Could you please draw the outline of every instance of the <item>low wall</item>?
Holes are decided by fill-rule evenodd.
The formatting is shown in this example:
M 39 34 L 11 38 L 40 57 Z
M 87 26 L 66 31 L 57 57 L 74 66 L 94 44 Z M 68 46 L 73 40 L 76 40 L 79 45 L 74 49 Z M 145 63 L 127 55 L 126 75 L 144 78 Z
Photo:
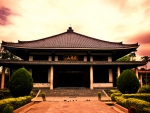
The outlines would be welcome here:
M 113 83 L 93 83 L 93 87 L 97 88 L 100 87 L 98 88 L 105 87 L 113 87 Z
M 45 88 L 43 87 L 47 88 L 45 87 L 50 87 L 50 83 L 34 83 L 33 86 L 35 88 L 40 88 L 38 87 Z

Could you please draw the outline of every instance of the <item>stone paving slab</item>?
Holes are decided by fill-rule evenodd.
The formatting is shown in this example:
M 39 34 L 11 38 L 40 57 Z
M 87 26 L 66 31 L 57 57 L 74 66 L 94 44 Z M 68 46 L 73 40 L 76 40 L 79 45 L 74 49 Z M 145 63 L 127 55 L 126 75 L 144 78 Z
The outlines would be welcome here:
M 98 101 L 83 101 L 67 102 L 52 102 L 45 101 L 41 102 L 32 106 L 28 109 L 21 112 L 19 113 L 120 113 L 113 108 L 114 107 L 109 106 L 102 102 Z
M 25 109 L 18 113 L 124 113 L 118 110 L 114 109 L 114 107 L 106 105 L 104 102 L 98 101 L 98 98 L 96 97 L 79 97 L 75 98 L 63 97 L 48 97 L 47 96 L 46 101 L 40 101 L 43 99 L 39 98 L 38 98 L 40 102 L 29 107 Z M 64 101 L 65 100 L 67 101 Z
M 80 101 L 93 100 L 98 100 L 98 97 L 46 97 L 46 101 L 50 101 L 50 102 L 54 101 L 58 101 L 61 102 L 65 100 L 70 101 L 74 101 L 72 100 L 77 101 L 75 100 Z M 42 97 L 35 97 L 37 98 L 33 98 L 32 101 L 42 101 Z M 101 100 L 110 100 L 110 98 L 106 97 L 102 97 Z

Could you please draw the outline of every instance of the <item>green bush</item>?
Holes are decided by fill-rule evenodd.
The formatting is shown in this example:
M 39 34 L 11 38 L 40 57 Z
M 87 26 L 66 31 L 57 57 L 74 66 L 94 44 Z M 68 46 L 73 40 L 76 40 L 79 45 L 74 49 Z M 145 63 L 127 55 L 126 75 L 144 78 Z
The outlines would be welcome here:
M 148 112 L 144 112 L 144 110 L 145 108 L 145 111 L 149 109 L 146 108 L 150 108 L 150 103 L 146 101 L 134 98 L 130 98 L 126 99 L 122 97 L 124 96 L 116 96 L 116 99 L 115 97 L 117 104 L 118 104 L 126 108 L 128 108 L 132 106 L 138 110 L 138 113 L 150 113 Z
M 130 98 L 134 98 L 142 100 L 149 102 L 150 102 L 150 94 L 122 94 L 122 97 L 127 99 Z
M 123 94 L 121 93 L 114 93 L 110 95 L 112 101 L 116 101 L 116 98 L 115 100 L 116 96 L 121 96 Z
M 101 98 L 101 92 L 98 92 L 98 98 Z
M 14 108 L 8 104 L 7 104 L 5 108 L 4 109 L 3 113 L 13 113 Z
M 115 93 L 122 93 L 118 90 L 109 90 L 109 92 L 110 94 Z
M 117 96 L 115 97 L 117 104 L 118 104 L 124 107 L 128 108 L 128 106 L 126 104 L 127 99 L 126 99 L 121 96 Z
M 12 96 L 9 90 L 0 90 L 0 100 L 6 98 L 8 98 Z
M 33 87 L 33 81 L 32 77 L 28 71 L 24 68 L 21 68 L 19 69 L 13 73 L 10 79 L 9 84 L 9 89 L 11 94 L 15 97 L 23 96 L 28 95 L 29 95 Z
M 138 91 L 139 87 L 139 81 L 135 74 L 129 69 L 125 69 L 127 70 L 124 70 L 118 78 L 117 81 L 117 86 L 120 92 L 124 94 L 127 93 L 136 93 Z
M 150 108 L 144 107 L 143 109 L 143 113 L 150 113 Z
M 26 96 L 24 97 L 13 98 L 9 98 L 1 100 L 0 101 L 0 113 L 3 113 L 4 109 L 8 103 L 11 107 L 12 105 L 14 109 L 16 109 L 30 102 L 31 102 L 31 96 Z
M 132 98 L 128 98 L 126 102 L 126 106 L 127 108 L 131 106 L 135 107 L 138 111 L 138 113 L 143 113 L 143 110 L 146 106 L 146 108 L 150 107 L 150 103 L 143 100 Z
M 140 89 L 139 87 L 138 93 L 150 93 L 150 85 L 146 85 L 142 86 Z

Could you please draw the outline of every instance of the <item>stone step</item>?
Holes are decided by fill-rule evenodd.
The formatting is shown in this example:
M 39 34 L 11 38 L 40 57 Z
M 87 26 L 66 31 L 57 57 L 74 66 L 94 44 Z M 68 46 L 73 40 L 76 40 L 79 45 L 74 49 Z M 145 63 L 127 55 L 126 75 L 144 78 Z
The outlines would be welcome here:
M 70 87 L 72 88 L 56 88 L 52 90 L 51 90 L 48 88 L 41 88 L 35 89 L 34 87 L 33 91 L 35 96 L 37 94 L 40 89 L 41 91 L 39 95 L 40 97 L 43 91 L 44 92 L 46 93 L 46 96 L 57 97 L 55 96 L 60 97 L 66 96 L 73 97 L 92 97 L 97 96 L 98 92 L 101 92 L 103 97 L 104 95 L 105 97 L 105 95 L 102 90 L 103 89 L 95 89 L 91 90 L 88 88 L 74 88 Z

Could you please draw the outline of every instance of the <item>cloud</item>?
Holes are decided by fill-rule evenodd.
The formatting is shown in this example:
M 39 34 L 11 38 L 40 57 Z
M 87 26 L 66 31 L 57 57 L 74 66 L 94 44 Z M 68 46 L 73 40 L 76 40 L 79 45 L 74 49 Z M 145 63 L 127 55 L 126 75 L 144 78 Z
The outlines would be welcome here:
M 134 36 L 131 37 L 126 40 L 127 42 L 131 42 L 132 43 L 136 41 L 137 43 L 138 41 L 138 43 L 143 45 L 144 44 L 150 44 L 150 32 L 146 32 L 142 33 L 138 33 Z
M 10 23 L 8 19 L 8 16 L 12 14 L 10 9 L 5 7 L 0 7 L 0 25 L 4 25 L 2 26 L 9 24 Z

